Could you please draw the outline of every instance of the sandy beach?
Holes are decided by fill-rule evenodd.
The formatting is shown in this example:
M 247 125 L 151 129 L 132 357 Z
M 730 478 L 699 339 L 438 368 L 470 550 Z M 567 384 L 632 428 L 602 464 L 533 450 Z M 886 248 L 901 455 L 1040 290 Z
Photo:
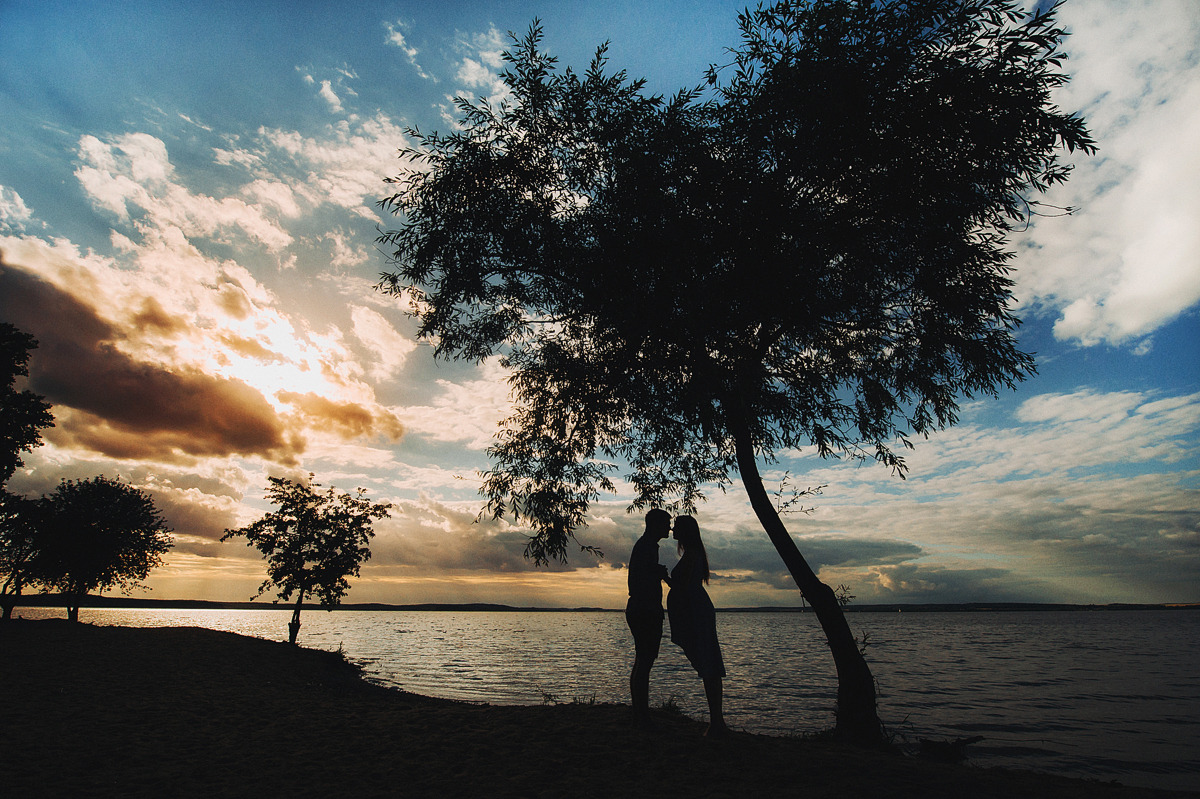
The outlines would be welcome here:
M 985 798 L 1040 796 L 1085 799 L 1197 796 L 1021 772 L 982 769 L 846 748 L 825 742 L 739 733 L 722 741 L 703 738 L 704 722 L 658 710 L 651 730 L 633 727 L 628 706 L 578 703 L 516 707 L 470 704 L 419 696 L 367 683 L 337 654 L 199 628 L 130 628 L 18 620 L 0 624 L 0 720 L 3 730 L 0 786 L 8 796 L 194 796 L 617 797 L 622 796 L 739 797 L 743 796 Z

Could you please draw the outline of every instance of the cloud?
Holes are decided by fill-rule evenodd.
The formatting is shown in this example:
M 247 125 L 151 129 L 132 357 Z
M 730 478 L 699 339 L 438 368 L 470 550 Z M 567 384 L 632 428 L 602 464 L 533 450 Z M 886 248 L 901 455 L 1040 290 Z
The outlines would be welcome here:
M 1079 157 L 1072 179 L 1047 197 L 1050 204 L 1080 208 L 1071 218 L 1039 219 L 1020 242 L 1017 295 L 1029 306 L 1058 314 L 1055 337 L 1085 344 L 1144 345 L 1153 332 L 1200 302 L 1200 159 L 1200 37 L 1200 17 L 1190 0 L 1166 0 L 1133 4 L 1114 1 L 1064 5 L 1059 16 L 1072 33 L 1066 44 L 1073 81 L 1054 98 L 1064 109 L 1083 112 L 1101 149 L 1096 157 Z
M 262 394 L 241 381 L 223 378 L 185 367 L 173 369 L 137 360 L 120 349 L 122 334 L 83 302 L 28 272 L 5 265 L 0 266 L 0 315 L 37 337 L 39 346 L 30 364 L 30 386 L 54 405 L 57 423 L 52 439 L 61 446 L 73 445 L 123 459 L 154 457 L 256 455 L 291 463 L 303 449 L 303 441 L 289 432 Z
M 327 204 L 347 209 L 373 220 L 377 218 L 371 209 L 377 199 L 383 195 L 383 177 L 394 172 L 398 149 L 405 147 L 406 139 L 403 129 L 381 112 L 372 117 L 345 120 L 327 127 L 321 136 L 305 136 L 295 131 L 261 128 L 248 146 L 222 151 L 221 157 L 226 163 L 264 166 L 270 163 L 270 173 L 278 180 L 287 180 L 295 196 L 312 208 Z
M 967 417 L 963 424 L 918 443 L 910 458 L 910 478 L 902 482 L 889 477 L 884 469 L 813 461 L 802 482 L 828 485 L 811 516 L 792 517 L 789 524 L 805 555 L 827 535 L 851 553 L 859 540 L 908 542 L 915 551 L 894 550 L 899 560 L 867 543 L 861 561 L 840 561 L 817 549 L 811 551 L 826 581 L 845 581 L 860 594 L 889 589 L 881 567 L 907 565 L 967 578 L 973 574 L 981 580 L 972 599 L 1000 597 L 984 568 L 1009 571 L 1010 598 L 1064 601 L 1189 601 L 1200 576 L 1200 505 L 1197 432 L 1200 427 L 1200 396 L 1082 390 L 1033 396 L 1016 406 L 1011 427 L 980 426 Z M 944 578 L 927 579 L 940 593 L 950 590 Z M 759 569 L 759 563 L 740 561 L 739 567 Z M 717 520 L 735 516 L 722 507 Z M 968 596 L 965 581 L 957 597 Z M 806 461 L 792 463 L 799 471 Z
M 285 217 L 292 218 L 300 216 L 301 209 L 298 203 L 295 191 L 287 184 L 281 181 L 268 179 L 257 179 L 242 188 L 242 192 L 256 203 L 273 207 Z
M 395 415 L 381 409 L 373 409 L 355 402 L 338 402 L 313 393 L 302 393 L 282 391 L 275 394 L 279 399 L 292 405 L 303 415 L 308 423 L 315 427 L 332 427 L 345 439 L 351 439 L 381 435 L 393 441 L 400 439 L 403 434 L 403 426 Z
M 333 90 L 329 80 L 322 80 L 318 94 L 323 99 L 328 103 L 332 112 L 340 114 L 344 110 L 340 99 Z
M 160 235 L 169 237 L 174 230 L 186 237 L 207 236 L 229 241 L 232 233 L 241 233 L 275 251 L 291 244 L 292 236 L 262 213 L 261 209 L 236 198 L 219 199 L 189 191 L 174 180 L 174 166 L 170 163 L 165 143 L 143 132 L 118 135 L 106 142 L 88 134 L 81 138 L 78 153 L 81 162 L 75 173 L 85 193 L 96 207 L 107 211 L 146 234 L 153 229 Z
M 431 405 L 407 406 L 400 411 L 410 432 L 423 435 L 435 441 L 458 442 L 473 450 L 484 450 L 491 444 L 501 421 L 510 415 L 512 407 L 505 372 L 496 360 L 490 360 L 481 367 L 479 379 L 457 381 L 437 380 L 436 385 L 440 392 Z
M 150 493 L 155 504 L 175 532 L 176 543 L 175 550 L 211 557 L 222 555 L 225 549 L 217 543 L 226 529 L 240 525 L 239 515 L 243 510 L 240 497 L 210 493 L 211 489 L 205 490 L 156 476 L 151 476 L 138 486 Z
M 426 571 L 480 571 L 506 573 L 529 571 L 536 567 L 522 556 L 527 539 L 524 534 L 504 523 L 485 519 L 477 521 L 476 511 L 456 508 L 429 495 L 423 494 L 416 501 L 399 501 L 393 514 L 395 519 L 389 532 L 381 525 L 377 541 L 376 564 L 400 564 Z M 574 568 L 558 566 L 554 570 Z
M 375 381 L 394 380 L 400 373 L 410 353 L 416 349 L 416 343 L 397 332 L 387 320 L 378 312 L 362 306 L 352 306 L 351 313 L 354 334 L 371 352 L 375 357 L 375 361 L 370 367 L 370 374 Z
M 859 603 L 878 602 L 916 603 L 993 602 L 1028 602 L 1041 600 L 1045 586 L 1037 581 L 1024 579 L 1010 569 L 989 567 L 959 569 L 917 564 L 871 567 L 857 584 L 849 587 Z
M 331 256 L 328 265 L 334 270 L 340 270 L 356 266 L 367 260 L 365 249 L 354 237 L 339 229 L 324 234 L 321 238 L 331 244 Z
M 458 63 L 454 77 L 461 88 L 454 95 L 447 95 L 447 103 L 441 107 L 443 120 L 456 128 L 460 124 L 453 107 L 455 95 L 478 96 L 485 98 L 494 105 L 509 97 L 510 91 L 501 78 L 500 73 L 503 66 L 503 53 L 506 45 L 504 37 L 496 27 L 492 26 L 486 32 L 460 37 L 457 43 L 457 49 L 464 54 Z
M 435 80 L 419 64 L 416 58 L 419 53 L 418 49 L 410 45 L 407 41 L 402 30 L 405 26 L 403 22 L 398 21 L 394 23 L 384 23 L 388 34 L 387 39 L 388 43 L 397 47 L 404 53 L 409 63 L 421 78 Z
M 0 230 L 5 230 L 17 232 L 22 231 L 33 219 L 32 211 L 28 208 L 20 195 L 15 190 L 0 184 Z

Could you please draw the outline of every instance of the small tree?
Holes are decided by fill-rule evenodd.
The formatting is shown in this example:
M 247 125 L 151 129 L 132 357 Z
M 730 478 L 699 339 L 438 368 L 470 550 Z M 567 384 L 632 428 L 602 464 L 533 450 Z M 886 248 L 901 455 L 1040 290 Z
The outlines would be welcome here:
M 534 531 L 526 553 L 537 562 L 562 557 L 597 495 L 613 489 L 613 463 L 628 463 L 636 508 L 672 500 L 690 511 L 705 485 L 741 478 L 754 513 L 823 626 L 838 674 L 837 733 L 864 744 L 882 741 L 873 679 L 835 595 L 804 559 L 764 489 L 758 463 L 803 446 L 823 457 L 875 458 L 903 476 L 909 440 L 955 423 L 960 398 L 994 394 L 1034 371 L 1033 357 L 1017 348 L 1005 234 L 1037 211 L 1036 194 L 1067 178 L 1062 152 L 1095 149 L 1081 119 L 1052 106 L 1049 91 L 1065 81 L 1054 9 L 1027 12 L 1013 0 L 791 0 L 741 14 L 742 41 L 728 67 L 710 70 L 707 89 L 680 93 L 669 102 L 642 94 L 642 83 L 606 71 L 603 47 L 585 74 L 560 70 L 541 48 L 538 25 L 506 55 L 510 98 L 497 105 L 460 99 L 461 128 L 447 135 L 420 135 L 395 194 L 380 203 L 402 220 L 380 240 L 392 248 L 395 271 L 383 274 L 381 287 L 405 297 L 439 356 L 481 359 L 498 353 L 512 370 L 516 409 L 498 436 L 484 487 L 492 514 L 524 520 Z
M 42 503 L 0 490 L 0 581 L 0 606 L 3 620 L 11 618 L 12 612 L 24 588 L 36 584 L 36 562 L 40 549 L 39 533 L 44 530 L 44 509 Z
M 255 597 L 260 596 L 271 586 L 278 588 L 278 598 L 286 602 L 295 596 L 296 602 L 289 628 L 289 642 L 295 645 L 300 627 L 300 614 L 305 597 L 318 596 L 322 607 L 329 610 L 338 605 L 349 587 L 348 576 L 358 576 L 362 562 L 370 558 L 369 539 L 373 537 L 372 520 L 389 517 L 390 503 L 374 504 L 365 499 L 365 489 L 358 488 L 356 495 L 336 493 L 332 485 L 324 494 L 314 491 L 321 486 L 311 480 L 307 483 L 270 477 L 267 498 L 280 508 L 246 527 L 226 530 L 221 541 L 242 535 L 267 558 L 267 577 Z
M 49 410 L 50 406 L 42 397 L 26 390 L 18 392 L 15 388 L 16 377 L 28 375 L 27 366 L 30 351 L 38 347 L 35 339 L 7 322 L 0 322 L 0 485 L 6 483 L 21 462 L 20 453 L 30 451 L 41 443 L 40 430 L 53 426 L 53 418 Z
M 53 494 L 43 499 L 40 520 L 47 527 L 36 535 L 41 542 L 35 568 L 38 581 L 48 588 L 58 590 L 66 600 L 69 620 L 77 622 L 81 601 L 89 592 L 117 587 L 125 593 L 137 588 L 153 568 L 162 564 L 162 557 L 173 545 L 171 532 L 147 493 L 119 480 L 99 476 L 84 480 L 63 480 Z

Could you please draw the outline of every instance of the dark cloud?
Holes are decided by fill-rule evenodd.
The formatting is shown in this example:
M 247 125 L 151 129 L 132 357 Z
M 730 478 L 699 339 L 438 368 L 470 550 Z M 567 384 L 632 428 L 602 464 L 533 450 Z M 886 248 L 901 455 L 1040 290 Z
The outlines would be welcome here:
M 877 568 L 849 577 L 851 591 L 859 603 L 886 602 L 913 603 L 1018 602 L 1045 601 L 1045 586 L 1030 578 L 1005 569 L 991 567 L 969 568 L 949 568 L 935 565 L 913 564 L 902 564 Z
M 211 376 L 187 367 L 172 369 L 135 360 L 115 346 L 124 336 L 88 305 L 31 273 L 0 263 L 0 317 L 33 334 L 40 343 L 30 362 L 30 387 L 54 405 L 59 423 L 54 440 L 87 447 L 104 454 L 121 458 L 194 456 L 261 455 L 287 464 L 303 449 L 303 442 L 288 431 L 261 393 L 241 381 Z M 160 319 L 153 304 L 142 306 L 149 319 Z M 60 413 L 60 405 L 77 413 Z
M 719 579 L 737 579 L 763 582 L 776 588 L 794 587 L 794 583 L 780 556 L 764 532 L 747 529 L 726 535 L 714 534 L 706 537 L 706 548 L 711 566 L 715 574 L 743 572 L 750 574 L 736 578 L 723 576 Z M 797 537 L 796 542 L 804 558 L 816 573 L 827 567 L 865 567 L 904 563 L 920 557 L 924 554 L 921 547 L 910 542 L 892 539 L 855 538 L 828 535 L 816 537 Z
M 313 393 L 283 392 L 275 394 L 278 399 L 297 408 L 304 417 L 322 427 L 332 425 L 344 438 L 349 439 L 365 436 L 382 435 L 395 441 L 402 437 L 404 429 L 397 416 L 384 410 L 374 411 L 359 404 L 350 402 L 336 402 Z

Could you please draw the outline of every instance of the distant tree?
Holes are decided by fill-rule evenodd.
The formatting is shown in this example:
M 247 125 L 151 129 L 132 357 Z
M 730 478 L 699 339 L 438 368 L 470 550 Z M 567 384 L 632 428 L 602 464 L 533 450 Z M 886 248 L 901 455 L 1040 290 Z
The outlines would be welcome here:
M 804 560 L 763 485 L 758 464 L 788 449 L 810 447 L 822 457 L 875 458 L 903 477 L 909 439 L 954 424 L 960 398 L 994 394 L 1034 371 L 1033 357 L 1016 348 L 1006 233 L 1038 212 L 1035 195 L 1068 176 L 1060 152 L 1095 149 L 1081 120 L 1052 106 L 1049 91 L 1065 81 L 1054 9 L 1027 14 L 1009 0 L 814 0 L 761 6 L 740 16 L 742 40 L 727 66 L 710 69 L 706 86 L 665 99 L 645 96 L 642 82 L 607 73 L 603 47 L 582 77 L 542 51 L 537 22 L 506 56 L 509 97 L 498 105 L 459 99 L 460 127 L 448 135 L 419 133 L 396 193 L 380 202 L 401 221 L 379 239 L 392 250 L 394 270 L 383 274 L 380 287 L 405 298 L 438 357 L 481 359 L 498 354 L 511 370 L 516 409 L 498 435 L 484 487 L 491 513 L 527 522 L 533 532 L 525 554 L 537 562 L 563 558 L 593 499 L 613 489 L 613 463 L 626 462 L 637 509 L 670 501 L 691 512 L 707 484 L 725 485 L 739 473 L 757 517 L 825 630 L 839 677 L 836 732 L 865 744 L 882 740 L 873 679 L 833 591 Z
M 54 493 L 42 499 L 41 522 L 46 528 L 38 532 L 39 548 L 36 565 L 37 578 L 46 588 L 58 590 L 66 601 L 69 621 L 77 621 L 81 601 L 89 592 L 116 587 L 126 593 L 139 586 L 153 568 L 162 564 L 162 557 L 173 545 L 171 532 L 147 493 L 119 480 L 99 476 L 83 480 L 63 480 Z
M 22 463 L 20 453 L 30 451 L 41 444 L 40 430 L 54 425 L 53 418 L 49 410 L 50 406 L 42 397 L 27 390 L 18 392 L 15 388 L 16 377 L 28 375 L 27 365 L 30 351 L 37 347 L 36 339 L 8 323 L 0 321 L 0 485 L 4 485 Z
M 289 642 L 295 645 L 300 627 L 300 613 L 306 597 L 316 596 L 326 611 L 338 605 L 349 587 L 348 576 L 358 576 L 362 562 L 370 558 L 369 539 L 373 537 L 372 520 L 389 517 L 390 503 L 373 504 L 364 498 L 365 490 L 360 488 L 355 495 L 345 493 L 338 495 L 332 485 L 324 494 L 314 491 L 321 486 L 311 480 L 307 483 L 270 477 L 266 497 L 279 508 L 246 527 L 226 530 L 221 540 L 225 541 L 237 536 L 246 537 L 248 545 L 258 548 L 267 559 L 268 579 L 263 582 L 256 597 L 274 585 L 278 590 L 278 598 L 286 602 L 295 596 L 296 602 L 289 628 Z
M 34 586 L 38 581 L 36 575 L 36 564 L 42 543 L 39 536 L 45 529 L 42 503 L 15 495 L 0 489 L 0 581 L 0 607 L 3 619 L 8 620 L 24 588 Z

